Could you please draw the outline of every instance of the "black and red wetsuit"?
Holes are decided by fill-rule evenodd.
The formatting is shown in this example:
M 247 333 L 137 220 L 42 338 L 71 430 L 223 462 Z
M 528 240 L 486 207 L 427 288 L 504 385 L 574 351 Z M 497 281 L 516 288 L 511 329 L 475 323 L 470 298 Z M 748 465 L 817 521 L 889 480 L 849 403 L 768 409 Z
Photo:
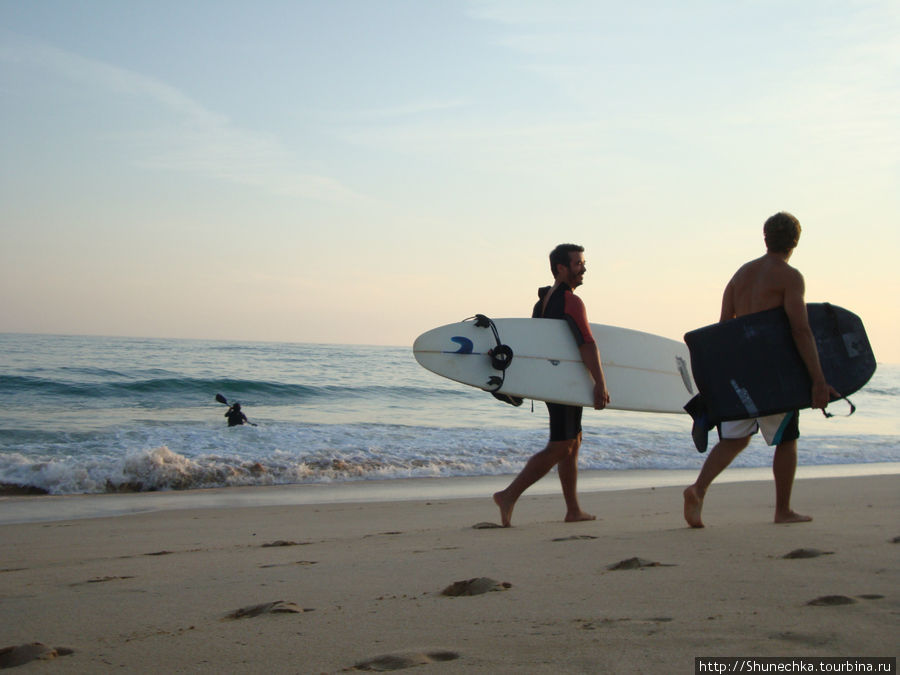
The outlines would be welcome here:
M 549 318 L 566 320 L 569 325 L 578 346 L 595 343 L 588 321 L 583 301 L 575 295 L 570 287 L 564 283 L 560 283 L 544 305 L 544 299 L 551 287 L 543 287 L 538 290 L 539 299 L 532 312 L 532 318 Z M 581 432 L 582 407 L 547 402 L 550 420 L 550 441 L 574 440 Z
M 539 300 L 535 305 L 532 314 L 532 318 L 542 318 L 565 319 L 569 324 L 578 345 L 595 343 L 595 341 L 591 331 L 583 301 L 573 293 L 572 289 L 566 283 L 560 283 L 544 306 L 544 299 L 551 287 L 543 287 L 538 290 Z

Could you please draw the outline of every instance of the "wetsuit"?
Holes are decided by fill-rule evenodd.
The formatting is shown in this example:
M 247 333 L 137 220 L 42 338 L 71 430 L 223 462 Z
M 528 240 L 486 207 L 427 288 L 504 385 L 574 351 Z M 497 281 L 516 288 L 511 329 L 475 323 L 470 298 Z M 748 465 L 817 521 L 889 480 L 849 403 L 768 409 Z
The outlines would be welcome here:
M 224 416 L 227 418 L 229 427 L 233 426 L 242 425 L 248 421 L 244 413 L 239 409 L 235 409 L 234 407 L 230 407 Z
M 560 283 L 549 299 L 544 308 L 544 298 L 552 287 L 541 287 L 538 292 L 539 298 L 533 309 L 532 318 L 549 318 L 566 320 L 569 325 L 578 346 L 595 343 L 588 321 L 584 304 L 566 283 Z M 550 419 L 550 441 L 574 440 L 581 432 L 582 407 L 546 402 Z

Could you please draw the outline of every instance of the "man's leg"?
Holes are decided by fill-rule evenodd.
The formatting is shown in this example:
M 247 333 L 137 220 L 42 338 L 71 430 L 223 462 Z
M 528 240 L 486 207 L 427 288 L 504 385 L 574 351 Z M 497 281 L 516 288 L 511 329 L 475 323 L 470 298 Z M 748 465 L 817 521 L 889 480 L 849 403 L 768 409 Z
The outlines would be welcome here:
M 776 447 L 773 459 L 773 472 L 775 481 L 776 497 L 776 505 L 774 522 L 778 523 L 811 522 L 812 517 L 795 513 L 791 508 L 790 504 L 793 484 L 797 465 L 797 440 L 793 440 L 779 443 Z
M 500 510 L 502 526 L 510 527 L 512 511 L 517 500 L 526 489 L 545 476 L 553 467 L 570 454 L 571 445 L 578 441 L 568 440 L 566 441 L 550 441 L 544 449 L 531 457 L 522 470 L 510 484 L 507 488 L 494 494 L 493 498 Z
M 701 516 L 703 501 L 707 490 L 713 481 L 749 443 L 751 435 L 743 438 L 733 439 L 721 439 L 711 451 L 704 464 L 696 481 L 684 491 L 684 518 L 691 527 L 698 528 L 704 527 Z
M 577 481 L 578 471 L 577 462 L 582 436 L 580 432 L 572 442 L 569 452 L 559 462 L 557 469 L 567 510 L 564 522 L 576 522 L 596 519 L 596 517 L 581 510 L 577 496 Z

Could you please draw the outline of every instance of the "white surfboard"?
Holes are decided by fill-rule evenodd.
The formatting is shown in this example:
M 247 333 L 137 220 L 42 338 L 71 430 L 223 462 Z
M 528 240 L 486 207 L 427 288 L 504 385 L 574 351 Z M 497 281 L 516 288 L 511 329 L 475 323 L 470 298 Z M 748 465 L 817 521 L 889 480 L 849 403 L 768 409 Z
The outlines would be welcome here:
M 593 381 L 583 363 L 571 329 L 564 320 L 549 319 L 510 318 L 492 320 L 497 333 L 488 325 L 481 326 L 474 320 L 445 325 L 426 332 L 416 339 L 413 348 L 416 361 L 426 369 L 460 383 L 512 396 L 589 407 L 593 407 Z M 650 412 L 683 413 L 683 407 L 697 392 L 690 372 L 688 347 L 682 342 L 643 332 L 600 324 L 590 324 L 598 346 L 610 396 L 609 408 Z M 498 340 L 513 351 L 505 371 L 493 365 L 490 352 L 499 353 Z

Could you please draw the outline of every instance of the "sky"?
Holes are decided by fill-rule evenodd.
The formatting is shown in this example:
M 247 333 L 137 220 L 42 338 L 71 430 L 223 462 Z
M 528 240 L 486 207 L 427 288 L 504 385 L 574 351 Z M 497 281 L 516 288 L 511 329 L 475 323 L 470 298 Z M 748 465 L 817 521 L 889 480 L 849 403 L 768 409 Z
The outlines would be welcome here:
M 397 0 L 128 0 L 0 0 L 0 332 L 404 345 L 429 328 L 481 313 L 492 317 L 529 316 L 539 286 L 551 283 L 547 253 L 561 241 L 584 245 L 588 270 L 580 294 L 592 320 L 680 339 L 686 331 L 718 321 L 722 289 L 739 265 L 764 253 L 762 224 L 780 209 L 795 213 L 805 229 L 791 262 L 805 274 L 808 301 L 838 304 L 862 316 L 879 362 L 900 363 L 900 4 L 893 0 L 711 0 L 659 1 Z

